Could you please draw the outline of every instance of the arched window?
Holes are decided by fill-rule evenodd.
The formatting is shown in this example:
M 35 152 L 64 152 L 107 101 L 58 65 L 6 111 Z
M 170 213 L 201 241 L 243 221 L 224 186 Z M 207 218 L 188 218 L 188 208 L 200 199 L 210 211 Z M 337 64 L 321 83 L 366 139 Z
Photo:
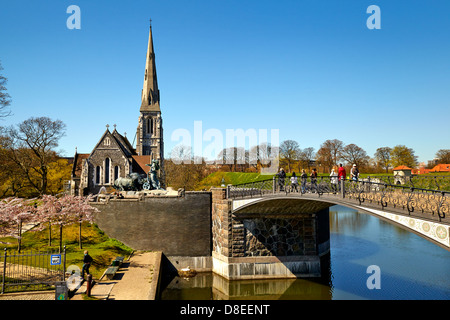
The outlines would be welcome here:
M 148 134 L 153 134 L 153 122 L 152 118 L 147 118 L 146 129 L 147 129 L 146 132 Z
M 101 168 L 100 166 L 97 166 L 95 170 L 95 182 L 96 184 L 100 184 Z
M 118 179 L 119 177 L 119 166 L 115 166 L 114 169 L 114 181 Z
M 105 175 L 104 173 L 105 177 L 105 184 L 109 184 L 110 182 L 110 160 L 111 159 L 107 158 L 105 160 L 105 170 L 104 168 Z

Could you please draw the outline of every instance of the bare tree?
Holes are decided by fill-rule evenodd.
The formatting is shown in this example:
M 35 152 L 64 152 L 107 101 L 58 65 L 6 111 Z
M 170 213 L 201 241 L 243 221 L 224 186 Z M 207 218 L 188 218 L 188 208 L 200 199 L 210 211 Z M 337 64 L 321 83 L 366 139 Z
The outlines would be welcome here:
M 297 161 L 299 156 L 300 150 L 299 144 L 296 141 L 292 140 L 286 140 L 281 143 L 280 148 L 280 161 L 288 166 L 288 172 L 291 172 L 291 168 L 295 162 L 296 161 Z
M 342 159 L 346 161 L 351 165 L 351 164 L 355 164 L 360 168 L 367 165 L 369 162 L 370 157 L 367 154 L 365 150 L 354 144 L 349 144 L 343 148 L 341 155 Z
M 11 115 L 11 111 L 8 108 L 11 102 L 10 95 L 6 92 L 7 90 L 5 86 L 7 82 L 7 78 L 5 77 L 0 73 L 0 118 L 5 117 Z M 0 71 L 3 70 L 3 69 L 0 62 Z
M 300 166 L 305 167 L 307 167 L 309 172 L 311 162 L 314 160 L 315 156 L 314 148 L 313 147 L 309 147 L 304 149 L 299 153 L 299 162 Z
M 450 164 L 450 149 L 439 149 L 436 154 L 436 158 L 438 159 L 438 163 L 441 164 Z
M 376 150 L 376 151 L 374 155 L 378 165 L 382 167 L 386 170 L 386 173 L 388 173 L 388 170 L 391 164 L 391 153 L 392 149 L 389 147 L 381 147 Z
M 7 136 L 4 137 L 4 144 L 3 148 L 9 151 L 5 154 L 16 164 L 18 169 L 20 170 L 34 189 L 41 195 L 45 194 L 47 190 L 48 180 L 48 167 L 50 163 L 56 160 L 57 155 L 54 149 L 58 146 L 59 140 L 65 133 L 65 124 L 59 120 L 54 121 L 47 117 L 32 118 L 33 117 L 19 124 L 17 128 L 11 127 L 7 129 Z
M 326 140 L 321 146 L 317 153 L 317 159 L 320 164 L 322 164 L 331 171 L 332 167 L 337 165 L 338 162 L 341 158 L 344 147 L 344 143 L 336 138 L 332 140 Z

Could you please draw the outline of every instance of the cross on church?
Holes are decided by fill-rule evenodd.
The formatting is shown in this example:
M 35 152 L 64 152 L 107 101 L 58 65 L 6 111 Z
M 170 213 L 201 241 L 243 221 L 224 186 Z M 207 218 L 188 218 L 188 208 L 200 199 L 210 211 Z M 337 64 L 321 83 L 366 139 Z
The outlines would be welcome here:
M 148 20 L 150 21 L 150 28 L 152 25 L 152 19 Z
M 107 124 L 106 127 L 109 131 L 109 124 Z

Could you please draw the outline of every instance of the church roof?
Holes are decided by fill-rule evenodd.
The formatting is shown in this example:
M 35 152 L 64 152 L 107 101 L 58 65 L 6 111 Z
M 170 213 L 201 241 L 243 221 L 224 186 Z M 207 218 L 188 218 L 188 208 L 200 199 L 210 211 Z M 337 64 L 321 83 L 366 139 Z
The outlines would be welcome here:
M 131 145 L 129 141 L 126 137 L 126 136 L 121 135 L 115 128 L 114 131 L 113 130 L 112 135 L 116 140 L 119 145 L 127 156 L 128 157 L 129 157 L 136 154 L 136 152 L 135 150 Z
M 83 160 L 88 158 L 91 155 L 89 154 L 83 154 L 75 153 L 74 160 L 73 159 L 72 176 L 74 178 L 78 178 L 81 176 L 82 166 Z
M 134 155 L 132 156 L 133 162 L 132 161 L 133 167 L 133 171 L 136 172 L 139 170 L 140 172 L 138 173 L 143 173 L 148 174 L 148 173 L 150 170 L 150 166 L 148 166 L 146 165 L 151 163 L 151 159 L 150 156 L 146 155 L 142 156 L 136 155 Z

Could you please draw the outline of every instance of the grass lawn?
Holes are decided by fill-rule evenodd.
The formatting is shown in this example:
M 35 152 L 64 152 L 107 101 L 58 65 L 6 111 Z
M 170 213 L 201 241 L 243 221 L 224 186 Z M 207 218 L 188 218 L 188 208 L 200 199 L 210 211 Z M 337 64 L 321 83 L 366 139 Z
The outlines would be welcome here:
M 79 225 L 77 224 L 63 227 L 63 233 L 62 244 L 66 246 L 66 268 L 72 265 L 78 266 L 81 270 L 83 263 L 84 250 L 88 250 L 94 261 L 91 266 L 90 271 L 94 278 L 100 278 L 113 259 L 118 256 L 123 256 L 126 258 L 134 251 L 120 242 L 107 236 L 94 224 L 83 223 L 82 228 L 82 249 L 79 248 Z M 22 239 L 21 252 L 40 251 L 44 252 L 49 251 L 54 252 L 59 250 L 59 227 L 53 225 L 52 230 L 52 242 L 50 247 L 48 244 L 49 236 L 49 232 L 48 228 L 42 231 L 34 231 L 33 229 L 24 233 Z M 0 238 L 0 248 L 2 253 L 5 247 L 9 250 L 17 250 L 17 239 L 10 237 Z

